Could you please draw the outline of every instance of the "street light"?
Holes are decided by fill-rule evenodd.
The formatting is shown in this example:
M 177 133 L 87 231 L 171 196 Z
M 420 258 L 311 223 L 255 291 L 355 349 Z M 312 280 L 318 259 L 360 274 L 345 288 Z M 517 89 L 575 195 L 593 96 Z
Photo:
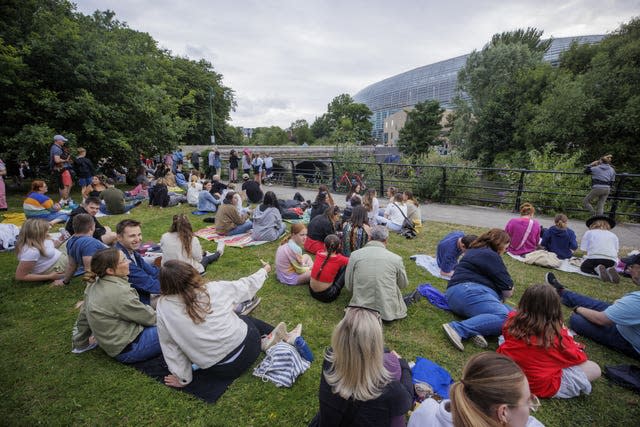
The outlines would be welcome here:
M 213 102 L 214 94 L 213 87 L 209 86 L 209 91 L 210 111 L 211 131 L 211 144 L 215 144 L 214 126 L 213 117 Z

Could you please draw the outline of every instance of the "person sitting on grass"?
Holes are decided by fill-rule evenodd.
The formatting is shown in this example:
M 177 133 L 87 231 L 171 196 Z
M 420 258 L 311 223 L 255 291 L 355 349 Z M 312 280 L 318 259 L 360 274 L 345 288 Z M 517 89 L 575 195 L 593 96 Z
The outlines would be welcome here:
M 343 224 L 342 233 L 342 253 L 348 258 L 352 252 L 364 247 L 369 240 L 371 231 L 371 228 L 368 223 L 368 217 L 366 209 L 362 206 L 356 206 L 353 211 L 349 220 Z
M 77 214 L 73 220 L 73 227 L 74 233 L 69 239 L 66 244 L 66 248 L 68 256 L 68 262 L 63 282 L 66 286 L 74 276 L 83 274 L 87 271 L 90 271 L 91 260 L 93 255 L 98 251 L 107 247 L 103 242 L 93 237 L 95 229 L 93 218 L 88 214 Z
M 54 203 L 52 199 L 45 195 L 48 189 L 47 184 L 41 180 L 34 180 L 31 185 L 31 191 L 27 196 L 23 203 L 23 208 L 26 218 L 39 218 L 48 221 L 51 225 L 62 222 L 66 222 L 70 216 L 60 211 L 61 207 L 59 203 Z
M 500 345 L 497 352 L 508 356 L 521 367 L 528 379 L 531 392 L 542 398 L 569 398 L 591 393 L 591 382 L 600 377 L 601 372 L 599 366 L 588 359 L 584 350 L 584 346 L 574 341 L 568 329 L 564 326 L 560 299 L 554 288 L 546 284 L 536 284 L 527 288 L 520 299 L 517 310 L 510 313 L 503 327 L 504 343 Z
M 197 207 L 199 211 L 206 212 L 216 212 L 221 203 L 219 193 L 215 196 L 211 194 L 212 184 L 210 181 L 205 181 L 202 190 L 198 193 Z
M 176 260 L 184 262 L 190 265 L 197 270 L 200 275 L 204 273 L 209 264 L 218 260 L 223 253 L 224 243 L 218 245 L 218 250 L 214 253 L 210 255 L 206 255 L 201 246 L 198 239 L 194 234 L 191 224 L 188 218 L 185 214 L 178 214 L 173 216 L 172 223 L 168 232 L 163 234 L 160 241 L 160 245 L 162 249 L 162 257 L 161 264 L 164 265 L 169 261 Z
M 413 225 L 416 230 L 422 230 L 422 219 L 420 207 L 419 203 L 412 191 L 407 190 L 403 192 L 403 199 L 405 204 L 407 208 L 407 218 L 411 221 Z
M 541 231 L 541 227 L 539 222 L 533 218 L 535 213 L 535 209 L 533 205 L 529 203 L 524 203 L 520 208 L 520 217 L 510 219 L 505 227 L 505 231 L 510 235 L 511 242 L 507 250 L 510 254 L 517 255 L 524 255 L 534 251 L 538 246 L 540 239 Z
M 437 245 L 436 254 L 436 261 L 439 268 L 441 276 L 447 277 L 451 277 L 458 263 L 460 257 L 478 237 L 474 235 L 466 235 L 461 231 L 453 231 L 445 236 Z
M 125 195 L 120 189 L 116 188 L 113 179 L 109 178 L 106 181 L 107 188 L 99 195 L 104 202 L 100 209 L 102 213 L 109 215 L 117 215 L 126 213 L 142 203 L 142 201 L 138 200 L 133 203 L 125 204 Z
M 412 413 L 407 427 L 499 427 L 545 427 L 542 423 L 530 415 L 530 411 L 536 412 L 541 404 L 536 395 L 531 393 L 527 379 L 518 365 L 506 356 L 492 352 L 482 352 L 471 357 L 464 366 L 461 379 L 450 386 L 449 398 L 438 402 L 432 398 L 427 399 Z
M 602 281 L 606 282 L 619 283 L 620 278 L 615 267 L 618 258 L 619 244 L 618 237 L 609 230 L 615 228 L 616 222 L 607 216 L 595 216 L 587 219 L 586 224 L 589 229 L 582 237 L 580 245 L 580 249 L 586 252 L 583 262 L 580 266 L 580 270 L 585 273 L 598 276 Z
M 318 216 L 322 215 L 329 207 L 333 207 L 336 205 L 329 202 L 330 193 L 323 191 L 319 191 L 313 203 L 311 204 L 310 219 L 311 220 Z
M 328 303 L 337 299 L 344 285 L 346 267 L 350 259 L 340 253 L 341 242 L 339 237 L 334 234 L 330 234 L 324 240 L 325 246 L 325 250 L 317 253 L 311 272 L 311 276 L 309 290 L 312 297 L 322 302 Z
M 51 226 L 45 219 L 29 218 L 24 223 L 17 238 L 15 252 L 19 261 L 15 273 L 15 279 L 19 281 L 36 282 L 53 281 L 53 286 L 62 286 L 64 275 L 68 260 L 67 255 L 57 249 L 64 242 L 64 238 L 54 241 L 47 236 Z
M 553 273 L 549 272 L 545 278 L 546 283 L 552 285 L 560 296 L 562 304 L 573 309 L 573 313 L 570 318 L 569 323 L 570 328 L 578 334 L 636 359 L 640 359 L 640 309 L 640 291 L 635 291 L 628 293 L 611 304 L 570 291 L 558 281 Z M 636 285 L 640 285 L 640 256 L 636 256 L 626 267 L 627 271 Z
M 160 285 L 158 280 L 159 268 L 144 261 L 138 250 L 142 243 L 142 237 L 141 224 L 138 220 L 126 219 L 118 223 L 116 227 L 117 241 L 115 247 L 121 251 L 130 262 L 128 269 L 128 279 L 132 287 L 138 291 L 140 301 L 146 304 L 150 304 L 152 294 L 156 295 L 160 293 Z
M 491 229 L 473 242 L 463 256 L 447 286 L 446 295 L 448 303 L 453 313 L 466 318 L 466 320 L 447 323 L 442 325 L 445 332 L 452 343 L 458 350 L 463 351 L 464 347 L 462 340 L 471 339 L 474 345 L 484 349 L 488 345 L 484 337 L 500 335 L 502 326 L 508 314 L 512 309 L 503 302 L 513 294 L 513 282 L 502 259 L 502 257 L 510 243 L 510 237 L 504 230 L 496 229 Z
M 548 251 L 555 253 L 559 259 L 568 259 L 572 257 L 573 253 L 578 247 L 575 232 L 568 227 L 568 217 L 564 214 L 557 214 L 554 219 L 555 225 L 544 231 L 540 245 Z
M 265 351 L 271 346 L 287 338 L 286 325 L 281 322 L 276 328 L 256 318 L 237 314 L 232 310 L 237 302 L 252 299 L 265 282 L 272 267 L 266 263 L 253 275 L 234 281 L 213 281 L 207 283 L 193 267 L 186 263 L 174 260 L 163 265 L 160 275 L 162 293 L 157 305 L 158 329 L 163 354 L 171 374 L 165 377 L 165 385 L 181 388 L 192 382 L 192 363 L 200 368 L 199 379 L 208 378 L 212 380 L 237 378 L 249 369 L 259 356 L 261 349 Z
M 311 254 L 315 254 L 319 251 L 324 249 L 324 239 L 330 234 L 335 234 L 339 229 L 340 213 L 340 209 L 337 205 L 332 207 L 328 207 L 323 214 L 312 218 L 308 225 L 309 235 L 304 244 L 304 249 Z
M 283 221 L 277 197 L 273 191 L 269 191 L 265 193 L 262 204 L 254 210 L 252 218 L 253 225 L 252 234 L 253 241 L 274 241 L 286 232 L 286 226 Z
M 114 244 L 117 238 L 116 233 L 112 231 L 110 227 L 106 226 L 102 226 L 96 217 L 97 214 L 100 210 L 100 198 L 90 196 L 85 199 L 82 205 L 78 207 L 71 212 L 70 217 L 65 226 L 65 230 L 71 235 L 74 235 L 73 224 L 73 220 L 77 214 L 88 214 L 92 216 L 94 223 L 94 230 L 93 237 L 110 246 Z
M 96 252 L 92 258 L 90 271 L 86 273 L 84 279 L 87 284 L 84 294 L 84 302 L 73 329 L 73 353 L 83 353 L 99 345 L 107 354 L 122 363 L 131 364 L 147 360 L 162 355 L 156 326 L 156 313 L 154 309 L 140 301 L 137 291 L 130 286 L 128 280 L 130 260 L 117 248 L 108 248 Z
M 187 191 L 187 203 L 191 206 L 197 206 L 198 204 L 200 190 L 201 192 L 203 188 L 203 184 L 199 182 L 199 176 L 193 173 L 190 177 L 189 185 Z
M 319 393 L 319 411 L 310 425 L 325 427 L 338 426 L 391 426 L 404 425 L 404 416 L 413 404 L 413 387 L 411 379 L 411 371 L 406 361 L 393 351 L 385 353 L 384 339 L 380 313 L 367 307 L 347 306 L 344 317 L 334 329 L 331 339 L 331 347 L 326 350 L 322 369 Z
M 275 258 L 276 274 L 277 280 L 286 285 L 300 285 L 309 283 L 313 261 L 308 254 L 303 254 L 303 248 L 307 235 L 307 229 L 303 223 L 297 223 L 291 225 L 291 234 L 282 241 L 276 252 Z
M 215 218 L 216 231 L 220 234 L 224 234 L 230 236 L 245 233 L 251 230 L 253 224 L 248 218 L 248 213 L 241 216 L 238 212 L 234 203 L 235 192 L 229 191 L 225 196 L 222 204 L 219 208 Z
M 404 202 L 404 197 L 402 193 L 396 193 L 387 206 L 385 210 L 384 217 L 386 220 L 386 225 L 389 230 L 398 233 L 402 230 L 405 219 L 407 216 L 407 207 Z

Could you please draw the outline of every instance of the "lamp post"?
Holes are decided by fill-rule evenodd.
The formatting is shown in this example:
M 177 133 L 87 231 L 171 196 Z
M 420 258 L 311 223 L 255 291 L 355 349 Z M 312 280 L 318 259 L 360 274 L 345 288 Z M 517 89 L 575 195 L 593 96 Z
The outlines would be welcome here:
M 210 111 L 211 131 L 211 144 L 215 144 L 214 126 L 213 117 L 213 101 L 214 93 L 213 89 L 210 85 L 209 87 L 209 91 Z

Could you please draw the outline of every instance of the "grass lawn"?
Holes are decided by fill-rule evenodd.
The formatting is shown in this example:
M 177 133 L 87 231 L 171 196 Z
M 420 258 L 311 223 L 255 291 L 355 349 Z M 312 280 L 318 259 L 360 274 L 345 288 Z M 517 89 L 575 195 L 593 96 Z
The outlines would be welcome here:
M 261 291 L 262 304 L 251 314 L 274 325 L 281 321 L 287 322 L 290 328 L 302 321 L 304 336 L 317 358 L 310 369 L 300 377 L 291 389 L 280 389 L 247 373 L 233 383 L 216 405 L 208 405 L 188 395 L 172 390 L 113 360 L 99 349 L 80 355 L 71 354 L 71 330 L 77 315 L 74 305 L 83 295 L 84 286 L 78 278 L 65 288 L 54 288 L 41 284 L 17 283 L 13 278 L 17 261 L 14 252 L 0 253 L 0 369 L 0 418 L 3 425 L 152 425 L 297 426 L 306 425 L 318 409 L 317 395 L 323 349 L 329 345 L 332 330 L 341 318 L 350 295 L 347 291 L 333 304 L 323 304 L 311 298 L 306 287 L 289 287 L 279 284 L 272 273 Z M 409 308 L 408 318 L 384 327 L 386 345 L 410 360 L 420 355 L 439 363 L 457 379 L 466 360 L 479 350 L 470 345 L 462 352 L 457 351 L 445 337 L 440 325 L 455 318 L 452 314 L 435 308 L 424 300 Z M 610 383 L 604 378 L 595 382 L 591 396 L 565 400 L 545 400 L 536 417 L 548 426 L 605 426 L 636 425 L 640 419 L 640 396 Z M 411 290 L 421 283 L 429 282 L 444 291 L 446 282 L 432 277 L 407 258 L 416 253 L 434 254 L 437 241 L 455 228 L 480 233 L 484 230 L 427 221 L 423 232 L 414 241 L 392 236 L 388 248 L 404 257 Z M 251 248 L 227 248 L 223 257 L 208 269 L 207 278 L 237 279 L 256 271 L 260 266 L 259 258 L 273 262 L 277 242 Z M 187 206 L 164 209 L 148 208 L 146 202 L 127 215 L 100 218 L 101 223 L 114 227 L 119 220 L 129 217 L 142 221 L 144 240 L 158 242 L 162 233 L 167 231 L 173 214 L 193 210 Z M 636 288 L 628 278 L 618 285 L 608 284 L 583 276 L 558 272 L 557 278 L 569 288 L 610 302 Z M 516 284 L 515 296 L 510 302 L 515 305 L 526 286 L 543 281 L 544 269 L 504 258 Z M 631 359 L 585 339 L 579 340 L 586 343 L 589 357 L 601 366 L 634 363 Z M 10 206 L 14 211 L 21 207 L 21 194 L 9 195 Z M 200 216 L 189 216 L 195 230 L 205 225 Z M 215 243 L 203 242 L 204 249 L 215 250 Z M 491 351 L 497 347 L 496 337 L 489 339 Z

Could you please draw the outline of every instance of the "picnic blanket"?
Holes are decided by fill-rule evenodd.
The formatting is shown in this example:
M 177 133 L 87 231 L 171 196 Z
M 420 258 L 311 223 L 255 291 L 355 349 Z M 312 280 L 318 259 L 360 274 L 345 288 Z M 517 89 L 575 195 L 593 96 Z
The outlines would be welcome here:
M 210 226 L 197 231 L 194 233 L 196 236 L 205 240 L 218 242 L 223 241 L 226 247 L 227 246 L 243 248 L 244 247 L 260 245 L 269 242 L 265 241 L 257 241 L 253 240 L 251 232 L 244 233 L 236 235 L 228 236 L 217 233 L 215 226 Z
M 435 258 L 429 255 L 417 254 L 410 257 L 410 259 L 414 260 L 419 267 L 426 269 L 429 273 L 435 277 L 443 279 L 448 281 L 451 278 L 448 276 L 442 276 L 440 273 L 440 269 Z
M 13 224 L 17 226 L 21 226 L 26 221 L 26 217 L 24 213 L 22 212 L 5 212 L 2 214 L 4 218 L 3 217 L 2 223 L 9 224 Z
M 556 269 L 561 271 L 580 274 L 589 277 L 598 277 L 593 275 L 582 272 L 580 269 L 581 258 L 573 257 L 574 258 L 561 260 L 560 266 Z M 516 255 L 506 252 L 511 258 L 520 262 L 525 262 L 525 258 L 521 256 Z

